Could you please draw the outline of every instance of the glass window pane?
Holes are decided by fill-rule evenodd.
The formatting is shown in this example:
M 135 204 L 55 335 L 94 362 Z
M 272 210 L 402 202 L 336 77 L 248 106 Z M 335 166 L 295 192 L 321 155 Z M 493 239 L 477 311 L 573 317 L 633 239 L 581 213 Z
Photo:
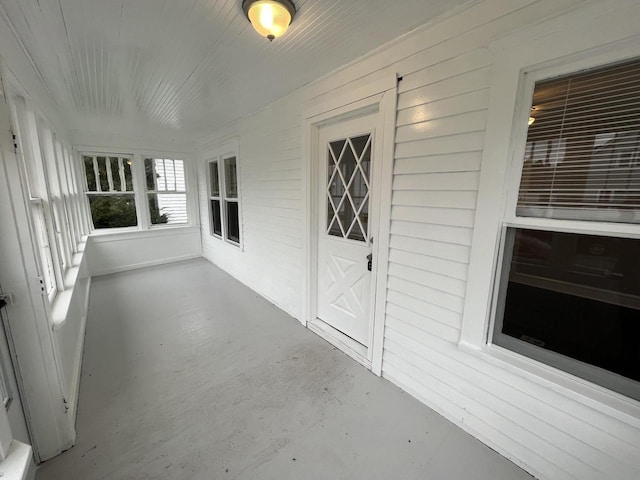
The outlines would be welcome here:
M 174 161 L 166 159 L 162 162 L 164 163 L 162 171 L 164 175 L 164 184 L 167 191 L 176 191 L 176 173 L 174 167 Z
M 123 158 L 123 165 L 125 177 L 126 187 L 126 191 L 131 192 L 135 189 L 133 188 L 132 167 L 132 160 L 128 158 Z
M 107 174 L 106 157 L 102 156 L 97 157 L 98 169 L 98 177 L 99 175 L 98 182 L 99 182 L 101 191 L 106 192 L 110 191 L 109 186 Z
M 214 235 L 222 236 L 221 210 L 220 207 L 220 200 L 211 200 L 210 203 L 211 207 L 212 223 L 211 227 Z
M 225 159 L 224 160 L 225 182 L 226 198 L 238 198 L 237 181 L 237 174 L 236 157 L 230 157 Z
M 184 165 L 184 160 L 173 160 L 173 164 L 175 180 L 175 190 L 178 191 L 182 191 L 182 192 L 186 191 L 186 181 Z
M 87 183 L 87 191 L 97 191 L 96 181 L 93 162 L 93 157 L 89 156 L 83 156 L 86 177 Z
M 152 224 L 184 224 L 188 222 L 187 205 L 186 193 L 159 193 L 157 194 L 149 194 L 149 203 L 151 219 Z
M 333 141 L 328 144 L 327 155 L 327 234 L 359 241 L 366 241 L 368 236 L 369 181 L 371 160 L 371 133 L 355 137 Z
M 129 227 L 137 225 L 137 220 L 134 194 L 124 194 L 120 195 L 88 195 L 93 224 L 96 229 Z
M 531 118 L 535 119 L 529 126 L 516 214 L 524 216 L 631 223 L 640 223 L 640 104 L 637 100 L 637 93 L 640 86 L 640 58 L 630 62 L 608 66 L 536 83 L 532 104 Z
M 227 239 L 237 243 L 241 242 L 240 241 L 239 226 L 239 210 L 237 202 L 226 202 L 226 221 Z
M 145 166 L 145 177 L 146 181 L 147 191 L 155 191 L 156 189 L 155 178 L 156 180 L 157 175 L 155 171 L 153 159 L 149 158 L 145 158 L 144 162 Z
M 544 232 L 522 229 L 510 229 L 507 245 L 513 245 L 507 255 L 508 281 L 502 305 L 504 311 L 501 331 L 495 332 L 493 342 L 537 359 L 541 358 L 534 351 L 550 351 L 575 360 L 604 369 L 636 382 L 640 382 L 640 352 L 637 342 L 640 328 L 640 240 L 568 233 Z M 589 369 L 567 366 L 563 362 L 544 356 L 545 362 L 634 398 L 640 399 L 640 383 L 636 384 L 636 391 L 621 391 L 617 385 L 608 383 L 607 376 Z
M 209 162 L 211 193 L 211 197 L 220 197 L 219 175 L 218 166 L 218 161 Z

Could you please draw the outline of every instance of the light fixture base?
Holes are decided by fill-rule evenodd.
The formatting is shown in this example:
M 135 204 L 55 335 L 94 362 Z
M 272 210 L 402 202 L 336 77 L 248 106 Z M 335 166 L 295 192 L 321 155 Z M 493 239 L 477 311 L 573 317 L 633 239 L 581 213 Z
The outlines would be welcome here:
M 242 4 L 242 8 L 247 18 L 251 23 L 255 30 L 262 36 L 267 38 L 270 42 L 284 33 L 293 20 L 296 13 L 296 8 L 291 0 L 243 0 Z

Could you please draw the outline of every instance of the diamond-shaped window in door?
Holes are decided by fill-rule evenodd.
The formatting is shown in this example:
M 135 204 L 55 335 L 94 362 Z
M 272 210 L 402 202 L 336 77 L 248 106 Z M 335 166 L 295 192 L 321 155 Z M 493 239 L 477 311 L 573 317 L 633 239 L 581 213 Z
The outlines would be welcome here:
M 372 133 L 357 136 L 330 142 L 327 151 L 328 176 L 327 187 L 327 233 L 330 235 L 364 242 L 368 241 L 368 224 Z

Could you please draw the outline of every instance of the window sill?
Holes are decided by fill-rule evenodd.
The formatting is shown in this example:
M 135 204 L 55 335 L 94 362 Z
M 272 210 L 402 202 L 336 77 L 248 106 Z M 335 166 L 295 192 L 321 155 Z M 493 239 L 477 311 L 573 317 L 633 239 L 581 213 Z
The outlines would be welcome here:
M 66 321 L 69 309 L 80 271 L 81 265 L 84 257 L 87 238 L 84 237 L 83 242 L 78 245 L 78 253 L 73 255 L 71 267 L 67 269 L 64 275 L 64 290 L 57 292 L 51 305 L 52 321 L 52 327 L 54 331 L 58 330 L 63 326 Z
M 35 465 L 33 461 L 32 450 L 30 446 L 13 439 L 6 458 L 0 464 L 0 469 L 4 480 L 24 480 L 34 478 L 35 474 Z
M 116 231 L 105 231 L 101 230 L 92 232 L 90 236 L 95 243 L 101 243 L 113 241 L 119 241 L 124 239 L 137 238 L 147 238 L 151 237 L 176 235 L 181 233 L 200 232 L 200 226 L 182 225 L 176 225 L 174 226 L 159 227 L 142 230 L 137 229 L 133 230 L 124 230 L 120 229 Z
M 458 344 L 460 350 L 510 373 L 525 378 L 541 387 L 555 392 L 611 417 L 640 428 L 640 402 L 589 382 L 557 369 L 495 345 L 487 345 L 481 348 L 471 344 L 462 342 Z

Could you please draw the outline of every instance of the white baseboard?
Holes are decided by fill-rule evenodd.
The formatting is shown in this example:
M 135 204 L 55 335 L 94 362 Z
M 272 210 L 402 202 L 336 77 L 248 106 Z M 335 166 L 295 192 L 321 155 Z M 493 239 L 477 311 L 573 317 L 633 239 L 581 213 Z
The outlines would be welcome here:
M 155 266 L 193 259 L 202 258 L 202 254 L 199 253 L 169 258 L 165 258 L 158 260 L 143 262 L 116 267 L 93 270 L 91 273 L 92 277 L 108 275 L 112 274 Z
M 257 287 L 250 282 L 244 279 L 240 278 L 233 273 L 217 264 L 210 258 L 203 254 L 202 257 L 210 263 L 216 266 L 236 280 L 249 288 L 254 292 L 263 298 L 271 304 L 275 306 L 286 313 L 293 318 L 299 321 L 305 325 L 302 321 L 299 314 L 293 313 L 290 309 L 271 298 L 267 295 L 257 289 Z

